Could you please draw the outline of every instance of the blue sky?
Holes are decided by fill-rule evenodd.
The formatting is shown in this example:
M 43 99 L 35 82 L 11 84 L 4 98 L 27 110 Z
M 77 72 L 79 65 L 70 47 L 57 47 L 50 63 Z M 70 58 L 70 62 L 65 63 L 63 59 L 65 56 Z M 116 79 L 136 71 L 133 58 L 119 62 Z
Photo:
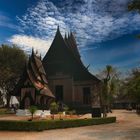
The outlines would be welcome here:
M 0 44 L 8 43 L 16 44 L 20 47 L 22 47 L 25 51 L 30 52 L 31 48 L 33 47 L 37 50 L 43 55 L 48 50 L 53 39 L 58 25 L 60 26 L 60 29 L 63 35 L 67 32 L 73 31 L 76 37 L 77 42 L 81 57 L 85 65 L 86 66 L 90 64 L 89 70 L 94 73 L 98 73 L 99 70 L 103 69 L 106 65 L 110 64 L 118 68 L 121 72 L 126 72 L 132 68 L 139 66 L 140 62 L 140 40 L 136 38 L 140 31 L 140 15 L 136 12 L 127 12 L 127 4 L 132 0 L 65 0 L 0 0 Z

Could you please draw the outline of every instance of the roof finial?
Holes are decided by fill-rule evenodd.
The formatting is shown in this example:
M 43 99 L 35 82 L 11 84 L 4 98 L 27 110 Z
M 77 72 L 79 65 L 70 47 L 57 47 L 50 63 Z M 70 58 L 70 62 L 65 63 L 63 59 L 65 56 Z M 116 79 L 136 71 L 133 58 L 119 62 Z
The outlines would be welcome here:
M 68 32 L 68 40 L 70 37 L 70 32 Z
M 73 35 L 73 32 L 71 30 L 70 34 L 72 38 Z
M 60 31 L 59 24 L 57 27 L 57 31 Z
M 57 29 L 56 35 L 57 34 L 62 34 L 60 32 L 60 28 L 58 24 Z
M 32 55 L 34 55 L 34 48 L 32 46 Z
M 41 52 L 40 54 L 40 61 L 42 59 Z
M 38 55 L 39 53 L 37 49 L 35 54 Z
M 67 39 L 67 35 L 65 31 L 65 41 Z

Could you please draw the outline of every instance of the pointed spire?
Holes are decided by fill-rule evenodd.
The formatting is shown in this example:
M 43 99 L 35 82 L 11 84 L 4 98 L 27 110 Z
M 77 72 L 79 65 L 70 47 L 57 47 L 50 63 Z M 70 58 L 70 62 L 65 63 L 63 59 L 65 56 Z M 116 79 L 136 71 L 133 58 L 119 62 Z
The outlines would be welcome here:
M 67 47 L 66 43 L 63 36 L 62 35 L 59 29 L 59 25 L 57 28 L 57 30 L 55 36 L 50 48 L 49 47 L 48 53 L 52 48 L 56 48 L 59 49 L 57 48 L 62 49 L 63 47 L 63 50 L 66 46 Z M 45 59 L 47 59 L 47 53 L 44 58 Z
M 26 66 L 28 66 L 26 67 L 27 69 L 29 65 L 31 61 L 32 55 L 29 57 L 29 59 Z
M 57 28 L 57 32 L 60 32 L 60 29 L 58 24 Z
M 68 39 L 70 39 L 70 33 L 68 31 Z
M 60 31 L 59 25 L 58 24 L 56 33 L 55 38 L 59 36 L 60 37 L 61 36 L 63 38 Z
M 32 46 L 32 51 L 31 56 L 35 55 L 34 54 L 34 48 Z
M 33 46 L 32 49 L 32 53 L 30 57 L 29 61 L 32 60 L 30 61 L 34 60 L 35 54 Z
M 69 34 L 69 40 L 72 46 L 70 47 L 75 47 L 74 40 L 73 39 L 73 35 L 71 31 Z
M 40 54 L 40 61 L 42 59 L 41 52 Z
M 70 39 L 72 42 L 73 45 L 73 35 L 71 31 L 70 34 Z
M 67 39 L 67 35 L 65 31 L 65 35 L 64 39 L 66 40 Z
M 75 47 L 77 47 L 77 45 L 75 37 L 72 31 L 71 33 L 71 39 Z
M 38 56 L 39 56 L 39 54 L 38 50 L 36 50 L 35 55 Z
M 76 44 L 76 40 L 74 35 L 72 31 L 71 34 L 72 41 L 73 40 Z
M 25 66 L 24 67 L 26 71 L 28 64 L 28 63 L 29 60 L 25 62 Z
M 70 34 L 71 38 L 73 35 L 73 33 L 71 31 Z

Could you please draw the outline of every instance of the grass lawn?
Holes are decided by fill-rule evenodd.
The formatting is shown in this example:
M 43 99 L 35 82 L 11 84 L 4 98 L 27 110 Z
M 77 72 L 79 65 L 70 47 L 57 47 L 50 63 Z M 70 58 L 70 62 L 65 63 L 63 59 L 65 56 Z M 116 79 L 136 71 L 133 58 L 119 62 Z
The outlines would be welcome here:
M 8 109 L 6 108 L 0 108 L 0 115 L 14 114 Z

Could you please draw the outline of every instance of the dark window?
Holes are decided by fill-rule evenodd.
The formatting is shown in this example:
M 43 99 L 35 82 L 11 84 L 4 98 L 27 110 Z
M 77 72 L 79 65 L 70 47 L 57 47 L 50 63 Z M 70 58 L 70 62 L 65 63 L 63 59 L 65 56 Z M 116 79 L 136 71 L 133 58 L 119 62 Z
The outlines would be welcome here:
M 31 101 L 29 97 L 26 97 L 24 101 L 24 105 L 25 109 L 28 109 L 31 105 Z
M 90 87 L 86 87 L 84 88 L 83 89 L 83 104 L 87 104 L 87 105 L 91 103 L 91 98 L 90 91 Z
M 56 101 L 63 101 L 63 86 L 62 85 L 58 85 L 56 86 L 55 87 L 55 93 Z
M 43 105 L 45 104 L 43 95 L 40 99 L 40 105 L 44 106 Z

